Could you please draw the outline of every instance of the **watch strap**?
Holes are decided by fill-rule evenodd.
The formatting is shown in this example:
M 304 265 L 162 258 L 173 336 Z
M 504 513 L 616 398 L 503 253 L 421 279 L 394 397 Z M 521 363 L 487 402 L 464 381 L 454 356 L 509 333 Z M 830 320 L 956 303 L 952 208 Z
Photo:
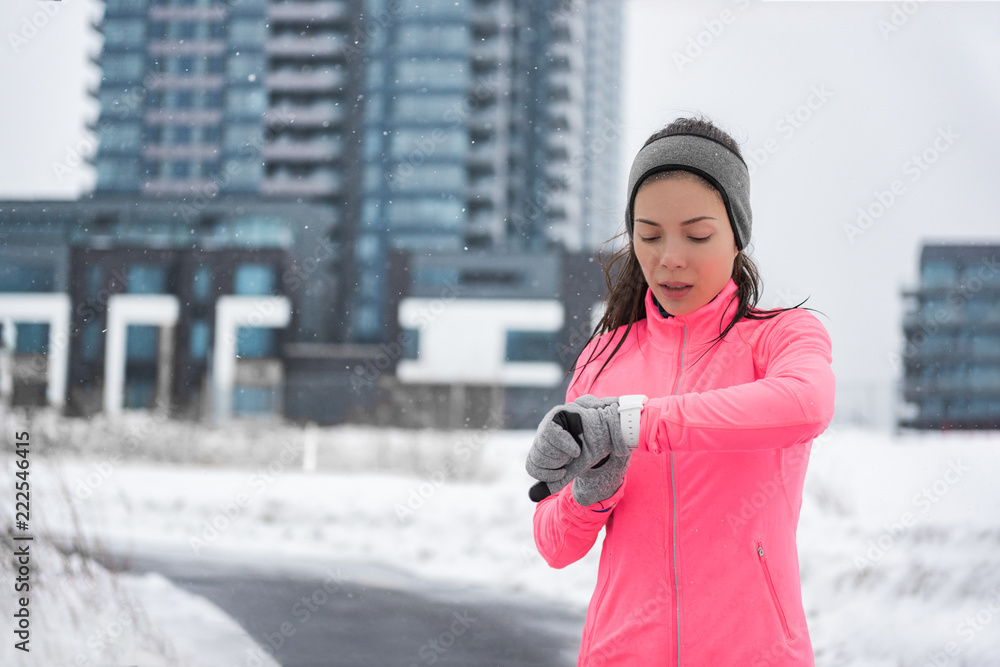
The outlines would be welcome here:
M 628 447 L 633 450 L 638 447 L 640 430 L 641 414 L 644 403 L 649 399 L 644 394 L 620 396 L 618 407 L 623 438 Z

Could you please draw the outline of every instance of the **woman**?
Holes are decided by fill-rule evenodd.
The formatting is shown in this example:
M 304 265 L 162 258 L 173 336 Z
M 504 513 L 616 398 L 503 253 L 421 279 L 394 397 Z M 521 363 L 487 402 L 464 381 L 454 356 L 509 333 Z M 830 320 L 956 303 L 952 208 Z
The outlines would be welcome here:
M 745 251 L 750 238 L 749 174 L 735 140 L 704 119 L 679 119 L 652 136 L 636 156 L 630 173 L 626 225 L 628 244 L 614 259 L 624 264 L 610 284 L 605 315 L 580 356 L 564 405 L 553 408 L 540 425 L 527 462 L 528 471 L 555 492 L 537 504 L 534 521 L 536 547 L 551 566 L 561 568 L 583 557 L 592 547 L 602 527 L 606 529 L 595 592 L 589 605 L 578 665 L 804 666 L 814 662 L 803 608 L 795 538 L 804 476 L 812 441 L 832 419 L 834 396 L 830 338 L 818 319 L 802 308 L 759 311 L 760 278 Z

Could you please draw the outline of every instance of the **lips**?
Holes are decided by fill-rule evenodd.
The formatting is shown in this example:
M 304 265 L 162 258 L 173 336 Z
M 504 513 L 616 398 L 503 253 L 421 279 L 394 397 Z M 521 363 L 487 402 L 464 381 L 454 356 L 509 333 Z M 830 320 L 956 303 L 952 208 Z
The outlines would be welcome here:
M 693 286 L 689 284 L 677 282 L 667 282 L 659 284 L 661 294 L 668 299 L 677 299 L 682 298 L 688 294 L 693 288 Z

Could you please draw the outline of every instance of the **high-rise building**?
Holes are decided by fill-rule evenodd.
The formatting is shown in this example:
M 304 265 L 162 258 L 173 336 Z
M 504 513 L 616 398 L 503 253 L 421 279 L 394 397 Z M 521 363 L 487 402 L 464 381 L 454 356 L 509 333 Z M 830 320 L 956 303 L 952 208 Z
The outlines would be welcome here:
M 214 196 L 218 193 L 252 193 L 271 198 L 345 200 L 356 155 L 350 140 L 358 72 L 348 61 L 348 36 L 360 10 L 360 2 L 348 0 L 269 2 L 265 0 L 233 0 L 227 4 L 199 0 L 108 0 L 100 27 L 105 39 L 100 61 L 103 77 L 98 95 L 100 102 L 97 193 L 132 193 L 159 197 Z
M 561 252 L 586 253 L 615 233 L 619 195 L 619 91 L 622 2 L 603 0 L 106 0 L 99 85 L 95 192 L 76 203 L 14 202 L 0 210 L 0 225 L 13 248 L 34 244 L 44 251 L 35 258 L 12 251 L 0 276 L 0 292 L 61 291 L 72 301 L 68 355 L 69 400 L 140 407 L 153 401 L 184 402 L 210 379 L 219 314 L 232 315 L 227 297 L 287 299 L 291 323 L 263 325 L 281 331 L 247 334 L 237 322 L 239 361 L 230 373 L 244 398 L 231 403 L 270 410 L 286 386 L 301 395 L 374 353 L 398 330 L 396 306 L 407 289 L 403 257 L 417 256 L 422 291 L 473 276 L 475 284 L 503 283 L 506 297 L 537 295 L 538 285 L 521 288 L 503 270 L 458 271 L 455 252 L 549 262 Z M 130 323 L 110 349 L 123 358 L 124 387 L 95 400 L 106 366 L 105 342 L 111 297 L 129 317 L 140 317 L 141 300 L 171 294 L 170 321 Z M 21 343 L 41 355 L 43 332 L 29 328 Z M 61 326 L 65 303 L 53 301 L 51 320 Z M 323 358 L 327 373 L 318 380 L 309 374 Z
M 920 263 L 920 284 L 916 289 L 904 292 L 911 305 L 904 317 L 905 345 L 901 357 L 904 370 L 903 399 L 912 404 L 911 413 L 900 420 L 900 426 L 928 429 L 973 428 L 1000 428 L 1000 245 L 960 245 L 930 244 L 923 247 Z
M 590 249 L 611 236 L 615 227 L 620 143 L 618 85 L 620 75 L 621 3 L 608 0 L 420 0 L 368 0 L 364 38 L 365 53 L 362 206 L 354 237 L 356 289 L 351 310 L 350 339 L 369 342 L 379 340 L 385 327 L 385 261 L 391 251 L 402 249 L 420 254 L 467 249 L 522 253 L 562 247 L 572 251 Z

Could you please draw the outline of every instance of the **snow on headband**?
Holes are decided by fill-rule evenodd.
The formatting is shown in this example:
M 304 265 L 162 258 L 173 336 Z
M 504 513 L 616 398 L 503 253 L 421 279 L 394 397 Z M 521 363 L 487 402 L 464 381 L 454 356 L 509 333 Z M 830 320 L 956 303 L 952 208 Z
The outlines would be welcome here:
M 741 251 L 749 243 L 752 224 L 752 215 L 749 199 L 750 180 L 747 165 L 737 154 L 720 142 L 696 134 L 675 134 L 662 137 L 653 141 L 639 151 L 634 160 L 630 171 L 628 185 L 629 199 L 626 219 L 629 235 L 633 233 L 634 215 L 633 210 L 635 198 L 639 187 L 646 178 L 656 173 L 674 170 L 684 170 L 702 177 L 712 184 L 721 195 L 731 222 L 737 247 Z

